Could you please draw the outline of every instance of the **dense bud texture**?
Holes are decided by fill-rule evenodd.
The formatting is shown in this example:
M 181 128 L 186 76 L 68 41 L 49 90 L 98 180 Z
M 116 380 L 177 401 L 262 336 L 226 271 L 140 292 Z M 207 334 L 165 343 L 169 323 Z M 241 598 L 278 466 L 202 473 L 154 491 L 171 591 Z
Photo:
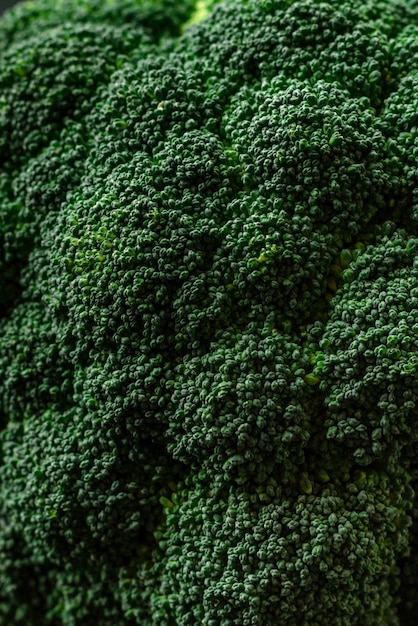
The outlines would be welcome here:
M 35 0 L 17 7 L 0 20 L 0 625 L 7 626 L 414 626 L 417 613 L 418 533 L 418 4 L 411 0 L 231 0 L 202 2 L 165 0 Z

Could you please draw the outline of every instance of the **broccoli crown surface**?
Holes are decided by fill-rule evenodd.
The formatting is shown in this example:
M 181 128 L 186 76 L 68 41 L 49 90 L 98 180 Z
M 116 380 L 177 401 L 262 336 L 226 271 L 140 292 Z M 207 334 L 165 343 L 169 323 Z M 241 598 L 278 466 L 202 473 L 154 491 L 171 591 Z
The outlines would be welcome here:
M 413 626 L 418 612 L 418 148 L 418 2 L 397 0 L 227 0 L 193 4 L 193 0 L 33 0 L 3 16 L 0 27 L 0 625 L 11 626 Z

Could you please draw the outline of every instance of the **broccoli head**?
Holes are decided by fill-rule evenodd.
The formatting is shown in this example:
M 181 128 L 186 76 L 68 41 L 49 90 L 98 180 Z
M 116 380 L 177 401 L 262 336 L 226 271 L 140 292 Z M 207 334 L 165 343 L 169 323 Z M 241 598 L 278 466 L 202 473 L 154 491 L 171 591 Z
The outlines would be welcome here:
M 417 615 L 418 548 L 418 272 L 418 3 L 411 0 L 182 0 L 34 0 L 17 6 L 0 20 L 0 623 L 12 626 L 413 626 Z

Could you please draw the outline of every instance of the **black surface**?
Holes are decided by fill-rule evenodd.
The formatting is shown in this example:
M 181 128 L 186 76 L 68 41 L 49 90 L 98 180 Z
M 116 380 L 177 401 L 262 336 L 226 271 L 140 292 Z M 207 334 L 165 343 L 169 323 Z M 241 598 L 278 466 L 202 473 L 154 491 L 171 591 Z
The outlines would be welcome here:
M 0 15 L 7 9 L 8 9 L 17 4 L 17 0 L 0 0 Z

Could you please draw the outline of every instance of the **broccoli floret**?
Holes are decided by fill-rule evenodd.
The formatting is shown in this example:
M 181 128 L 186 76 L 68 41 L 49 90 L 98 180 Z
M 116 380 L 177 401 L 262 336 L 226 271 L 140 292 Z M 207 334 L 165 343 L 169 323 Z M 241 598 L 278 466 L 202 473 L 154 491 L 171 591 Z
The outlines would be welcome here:
M 139 623 L 184 624 L 201 623 L 210 626 L 221 624 L 311 624 L 316 626 L 327 623 L 372 625 L 397 622 L 392 595 L 397 588 L 396 560 L 407 548 L 409 519 L 401 507 L 410 494 L 405 482 L 409 480 L 409 475 L 392 467 L 389 475 L 382 466 L 374 469 L 368 468 L 363 472 L 328 475 L 323 469 L 313 474 L 302 472 L 293 475 L 285 488 L 271 476 L 258 484 L 227 487 L 223 481 L 214 482 L 203 475 L 194 476 L 166 507 L 166 523 L 158 543 L 164 556 L 151 570 L 144 563 L 136 570 L 123 570 L 122 590 L 124 601 Z M 135 603 L 139 587 L 147 598 L 151 613 Z
M 342 443 L 345 455 L 350 454 L 359 465 L 369 465 L 376 461 L 398 456 L 398 449 L 414 443 L 417 437 L 411 426 L 418 397 L 418 390 L 416 380 L 418 339 L 417 330 L 418 293 L 417 289 L 418 271 L 416 260 L 418 249 L 418 239 L 404 231 L 396 231 L 391 235 L 377 235 L 375 244 L 367 246 L 342 273 L 343 286 L 331 301 L 327 323 L 312 325 L 310 335 L 320 336 L 318 349 L 313 356 L 314 365 L 313 374 L 320 380 L 319 389 L 326 394 L 324 421 L 327 441 L 332 442 L 328 455 L 338 455 L 338 447 Z M 392 230 L 395 224 L 385 223 L 383 230 Z
M 415 417 L 418 406 L 418 174 L 417 3 L 400 0 L 212 0 L 205 2 L 162 0 L 62 1 L 32 0 L 9 12 L 0 23 L 0 622 L 6 626 L 195 626 L 410 626 L 416 616 L 418 473 Z
M 183 0 L 179 2 L 172 0 L 98 0 L 36 0 L 19 4 L 13 11 L 6 13 L 0 24 L 0 52 L 6 51 L 13 44 L 20 42 L 30 44 L 26 39 L 33 36 L 38 37 L 43 31 L 60 27 L 64 22 L 69 23 L 75 28 L 86 23 L 126 28 L 125 36 L 130 32 L 130 37 L 135 36 L 135 31 L 141 31 L 146 30 L 154 41 L 158 41 L 162 35 L 178 36 L 182 26 L 190 17 L 194 10 L 195 5 L 192 0 Z M 85 60 L 89 59 L 90 53 L 86 51 Z M 106 33 L 104 33 L 102 42 L 106 42 Z M 74 34 L 70 39 L 76 39 L 78 35 Z

